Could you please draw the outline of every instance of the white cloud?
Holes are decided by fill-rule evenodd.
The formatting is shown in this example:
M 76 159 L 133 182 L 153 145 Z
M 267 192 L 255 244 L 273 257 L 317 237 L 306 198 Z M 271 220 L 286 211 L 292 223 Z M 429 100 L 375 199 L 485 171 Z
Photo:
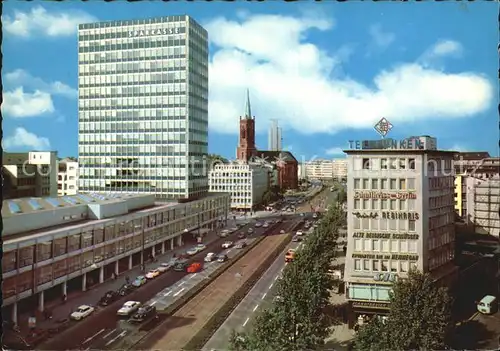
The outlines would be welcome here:
M 435 56 L 460 55 L 462 53 L 463 49 L 462 45 L 459 42 L 451 40 L 442 40 L 437 43 L 431 48 L 430 53 Z
M 380 24 L 375 24 L 369 27 L 369 34 L 372 40 L 373 44 L 375 44 L 378 48 L 383 49 L 387 48 L 395 39 L 395 34 L 390 32 L 385 32 L 382 28 Z
M 452 74 L 413 62 L 387 68 L 375 76 L 368 85 L 337 74 L 342 62 L 342 55 L 330 54 L 308 41 L 307 34 L 311 31 L 326 31 L 332 28 L 333 23 L 323 18 L 305 17 L 300 18 L 275 15 L 257 15 L 235 21 L 219 18 L 205 24 L 215 48 L 209 67 L 210 87 L 209 119 L 211 128 L 221 132 L 238 133 L 238 116 L 242 114 L 246 88 L 250 88 L 252 107 L 257 120 L 257 129 L 263 132 L 271 118 L 279 118 L 283 128 L 291 128 L 301 133 L 334 132 L 348 128 L 371 128 L 382 116 L 394 123 L 423 119 L 461 118 L 474 115 L 487 109 L 492 102 L 493 94 L 492 84 L 480 74 L 465 72 Z
M 345 153 L 344 153 L 342 148 L 340 147 L 334 147 L 332 148 L 328 149 L 324 152 L 328 155 L 335 156 L 345 156 Z
M 33 76 L 24 70 L 20 69 L 17 69 L 8 73 L 3 76 L 5 84 L 13 86 L 21 86 L 46 92 L 51 94 L 64 96 L 70 98 L 78 98 L 78 91 L 63 83 L 59 81 L 51 82 L 50 83 L 46 82 L 40 78 Z
M 24 92 L 24 88 L 20 87 L 12 91 L 8 91 L 3 93 L 2 113 L 7 116 L 17 118 L 33 117 L 39 115 L 48 114 L 54 112 L 54 107 L 50 93 L 48 93 L 37 90 L 33 93 Z
M 14 134 L 3 139 L 3 144 L 4 148 L 10 150 L 18 149 L 23 148 L 28 148 L 32 150 L 47 150 L 50 148 L 50 144 L 49 139 L 44 137 L 40 137 L 35 134 L 30 132 L 23 128 L 19 127 L 15 129 Z
M 15 10 L 13 16 L 3 16 L 3 30 L 10 35 L 16 36 L 24 38 L 29 38 L 42 35 L 50 37 L 55 37 L 70 36 L 76 33 L 78 24 L 93 22 L 97 19 L 91 15 L 79 10 L 59 11 L 47 11 L 41 6 L 37 6 L 32 8 L 30 12 L 24 12 Z

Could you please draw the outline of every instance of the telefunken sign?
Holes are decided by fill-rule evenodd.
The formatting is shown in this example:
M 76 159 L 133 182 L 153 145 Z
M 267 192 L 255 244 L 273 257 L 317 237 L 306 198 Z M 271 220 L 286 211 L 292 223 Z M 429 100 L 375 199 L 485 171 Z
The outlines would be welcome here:
M 352 140 L 348 141 L 350 150 L 363 150 L 386 149 L 394 149 L 415 150 L 424 149 L 424 144 L 421 139 L 414 137 L 401 140 L 397 140 L 390 138 L 383 139 L 379 140 Z
M 176 28 L 167 28 L 153 29 L 137 30 L 129 31 L 129 37 L 144 37 L 149 36 L 166 35 L 179 34 L 179 27 L 174 27 Z

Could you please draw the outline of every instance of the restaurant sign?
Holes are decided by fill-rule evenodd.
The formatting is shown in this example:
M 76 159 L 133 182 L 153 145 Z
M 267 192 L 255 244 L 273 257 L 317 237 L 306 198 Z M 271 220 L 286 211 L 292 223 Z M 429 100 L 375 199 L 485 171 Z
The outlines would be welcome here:
M 419 214 L 417 213 L 397 212 L 382 212 L 382 218 L 385 219 L 398 219 L 411 220 L 415 220 L 413 221 L 419 220 Z
M 353 301 L 352 303 L 352 307 L 355 308 L 370 308 L 387 309 L 389 308 L 389 304 L 387 303 L 378 302 L 366 301 Z
M 353 253 L 352 256 L 353 259 L 379 259 L 388 260 L 409 261 L 418 261 L 418 255 L 398 254 L 364 254 Z
M 353 238 L 377 239 L 384 239 L 405 240 L 418 240 L 419 238 L 418 234 L 398 233 L 372 233 L 356 232 L 354 233 L 353 234 Z
M 416 199 L 417 197 L 416 192 L 394 192 L 390 193 L 386 192 L 370 191 L 356 191 L 354 194 L 354 199 Z

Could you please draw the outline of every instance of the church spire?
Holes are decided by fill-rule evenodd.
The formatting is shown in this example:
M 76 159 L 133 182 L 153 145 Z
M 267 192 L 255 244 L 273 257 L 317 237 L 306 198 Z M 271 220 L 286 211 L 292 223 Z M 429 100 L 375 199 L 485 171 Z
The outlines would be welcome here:
M 247 95 L 245 107 L 245 113 L 244 117 L 247 119 L 252 119 L 251 108 L 250 99 L 249 90 L 247 87 Z

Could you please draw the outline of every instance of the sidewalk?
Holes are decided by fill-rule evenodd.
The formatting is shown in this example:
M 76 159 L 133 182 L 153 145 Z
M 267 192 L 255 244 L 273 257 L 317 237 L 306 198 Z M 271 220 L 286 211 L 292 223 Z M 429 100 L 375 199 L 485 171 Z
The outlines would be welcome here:
M 92 287 L 85 292 L 81 291 L 72 292 L 68 294 L 66 304 L 59 300 L 49 301 L 45 302 L 45 309 L 52 312 L 52 319 L 48 320 L 43 317 L 43 314 L 37 311 L 36 318 L 36 325 L 37 329 L 48 329 L 55 328 L 66 320 L 73 311 L 79 306 L 85 304 L 95 306 L 106 292 L 112 290 L 116 290 L 125 284 L 127 275 L 132 280 L 143 273 L 140 266 L 137 266 L 132 269 L 122 273 L 116 279 L 103 282 Z M 197 243 L 193 241 L 185 243 L 183 246 L 167 251 L 162 255 L 156 255 L 157 262 L 145 261 L 146 271 L 157 267 L 163 262 L 167 262 L 176 254 L 184 253 L 190 247 Z M 30 314 L 18 315 L 18 324 L 21 331 L 20 333 L 22 337 L 29 335 L 28 320 Z M 209 231 L 202 242 L 207 245 L 218 239 L 215 231 Z M 227 229 L 233 227 L 238 221 L 233 221 L 231 217 L 228 221 Z

